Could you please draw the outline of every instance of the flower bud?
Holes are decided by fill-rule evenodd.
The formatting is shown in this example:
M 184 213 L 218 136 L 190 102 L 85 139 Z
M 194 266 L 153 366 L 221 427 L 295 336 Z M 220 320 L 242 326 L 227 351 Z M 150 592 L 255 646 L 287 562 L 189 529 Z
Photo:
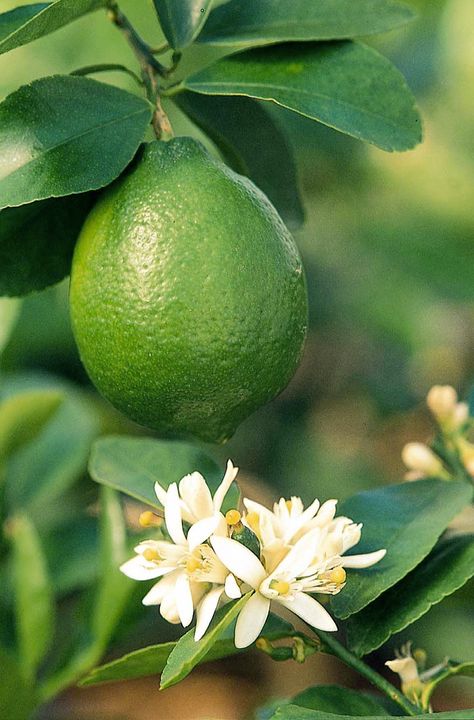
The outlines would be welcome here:
M 402 459 L 404 463 L 410 470 L 422 473 L 427 476 L 445 476 L 445 471 L 441 461 L 435 453 L 425 444 L 417 442 L 412 442 L 405 445 L 402 451 Z

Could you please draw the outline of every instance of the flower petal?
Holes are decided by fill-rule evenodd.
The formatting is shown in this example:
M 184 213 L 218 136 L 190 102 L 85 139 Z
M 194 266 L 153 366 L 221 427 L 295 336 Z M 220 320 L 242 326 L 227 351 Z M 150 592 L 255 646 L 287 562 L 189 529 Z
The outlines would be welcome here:
M 141 581 L 154 579 L 170 572 L 175 569 L 172 567 L 166 567 L 149 564 L 146 563 L 141 556 L 137 556 L 122 564 L 119 569 L 124 574 L 131 579 Z
M 238 648 L 243 648 L 253 643 L 259 636 L 263 628 L 269 612 L 271 601 L 256 591 L 248 600 L 241 611 L 238 617 L 235 630 L 235 646 Z
M 266 576 L 266 572 L 262 564 L 258 559 L 248 548 L 234 540 L 222 537 L 212 536 L 211 541 L 212 546 L 216 554 L 224 565 L 237 577 L 245 582 L 253 588 L 257 589 Z
M 239 469 L 238 467 L 234 467 L 232 461 L 229 459 L 227 463 L 226 471 L 224 477 L 216 491 L 213 498 L 213 506 L 216 511 L 220 511 L 222 504 L 227 493 L 238 473 Z
M 380 561 L 386 554 L 386 549 L 380 549 L 380 550 L 369 553 L 342 557 L 342 567 L 347 568 L 361 569 L 370 567 Z
M 311 564 L 317 552 L 318 541 L 321 529 L 317 528 L 304 534 L 291 549 L 275 569 L 272 574 L 273 575 L 284 573 L 288 573 L 295 578 L 301 575 Z
M 160 605 L 160 612 L 161 616 L 169 622 L 173 624 L 177 624 L 181 621 L 178 613 L 175 594 L 173 591 L 165 595 Z
M 178 613 L 182 626 L 186 627 L 191 623 L 194 611 L 194 607 L 189 578 L 185 572 L 182 572 L 177 579 L 175 587 L 175 599 Z
M 187 539 L 189 547 L 189 551 L 192 552 L 197 546 L 201 544 L 211 536 L 219 525 L 220 518 L 219 515 L 215 515 L 201 520 L 192 525 L 188 532 Z
M 227 596 L 232 599 L 239 599 L 242 595 L 240 588 L 236 581 L 236 580 L 233 574 L 229 573 L 226 578 L 225 583 L 225 591 Z
M 174 572 L 170 573 L 158 581 L 142 599 L 142 604 L 146 606 L 159 605 L 168 593 L 174 593 L 174 587 L 177 579 L 181 571 L 176 569 Z
M 198 471 L 191 474 L 187 475 L 182 478 L 179 484 L 179 493 L 186 505 L 194 516 L 194 520 L 196 521 L 213 515 L 213 506 L 212 497 L 208 486 L 203 476 Z
M 197 620 L 194 639 L 197 641 L 201 639 L 207 630 L 217 608 L 219 600 L 223 592 L 224 588 L 222 586 L 210 590 L 203 598 L 199 604 L 196 612 L 197 616 Z
M 313 521 L 315 526 L 321 527 L 332 521 L 336 513 L 337 499 L 330 499 L 323 503 Z
M 307 623 L 313 627 L 325 631 L 336 631 L 337 627 L 331 616 L 319 602 L 310 596 L 303 592 L 299 592 L 294 595 L 293 599 L 289 600 L 281 596 L 274 600 L 279 603 L 297 615 Z
M 167 491 L 157 482 L 155 482 L 154 487 L 155 493 L 158 500 L 164 508 L 166 501 Z
M 186 538 L 183 531 L 179 497 L 178 490 L 176 483 L 172 483 L 168 489 L 165 504 L 165 520 L 167 529 L 170 536 L 174 543 L 178 545 L 183 545 L 187 544 Z

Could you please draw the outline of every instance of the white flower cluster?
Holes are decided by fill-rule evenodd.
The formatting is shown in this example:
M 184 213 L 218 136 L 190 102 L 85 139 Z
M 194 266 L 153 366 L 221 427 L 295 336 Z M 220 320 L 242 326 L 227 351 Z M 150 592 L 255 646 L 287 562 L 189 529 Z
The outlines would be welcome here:
M 311 594 L 336 594 L 344 587 L 346 576 L 345 568 L 366 568 L 381 560 L 386 551 L 380 550 L 368 554 L 343 556 L 345 552 L 357 544 L 361 536 L 361 526 L 346 517 L 335 517 L 337 500 L 330 500 L 321 505 L 317 499 L 305 510 L 300 498 L 282 499 L 270 510 L 256 502 L 244 498 L 245 513 L 230 509 L 225 516 L 221 510 L 224 499 L 239 470 L 228 460 L 225 476 L 213 497 L 202 475 L 196 471 L 164 490 L 157 482 L 155 492 L 164 509 L 164 517 L 169 540 L 145 540 L 135 548 L 136 555 L 120 567 L 122 572 L 137 581 L 160 578 L 143 599 L 144 605 L 159 605 L 162 616 L 171 623 L 181 622 L 184 627 L 190 625 L 196 611 L 195 640 L 202 639 L 218 606 L 249 593 L 249 597 L 237 619 L 235 634 L 236 647 L 246 647 L 255 641 L 261 632 L 269 613 L 271 603 L 275 602 L 289 609 L 316 629 L 333 631 L 338 628 L 327 611 Z

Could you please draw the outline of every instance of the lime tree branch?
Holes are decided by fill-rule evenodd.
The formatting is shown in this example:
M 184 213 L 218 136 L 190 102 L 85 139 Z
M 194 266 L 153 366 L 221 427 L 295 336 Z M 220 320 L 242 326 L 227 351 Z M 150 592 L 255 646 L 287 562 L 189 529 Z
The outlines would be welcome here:
M 146 87 L 149 100 L 154 105 L 153 126 L 156 136 L 160 139 L 167 139 L 173 135 L 171 125 L 167 116 L 162 107 L 157 77 L 166 78 L 175 68 L 175 64 L 169 69 L 156 59 L 153 50 L 140 36 L 129 20 L 121 10 L 115 0 L 109 0 L 107 7 L 110 19 L 125 36 L 136 56 L 141 68 L 143 80 Z

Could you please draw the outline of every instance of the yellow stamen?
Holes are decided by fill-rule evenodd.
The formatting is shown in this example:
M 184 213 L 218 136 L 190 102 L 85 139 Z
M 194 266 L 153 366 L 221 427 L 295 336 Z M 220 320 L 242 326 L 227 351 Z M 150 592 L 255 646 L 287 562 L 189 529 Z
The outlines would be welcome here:
M 272 580 L 270 583 L 270 588 L 274 590 L 279 594 L 281 595 L 285 595 L 289 592 L 290 588 L 290 584 L 288 582 L 279 580 Z
M 337 567 L 328 573 L 328 577 L 329 581 L 338 585 L 343 584 L 346 579 L 346 572 L 343 567 Z
M 290 513 L 292 509 L 292 501 L 290 500 L 286 500 L 285 503 L 287 508 Z
M 143 552 L 143 556 L 145 560 L 150 561 L 156 561 L 160 559 L 160 555 L 157 550 L 156 550 L 152 548 L 146 548 Z
M 235 525 L 240 522 L 241 518 L 241 515 L 239 511 L 235 509 L 231 509 L 226 513 L 225 518 L 227 524 L 230 525 Z
M 245 516 L 245 519 L 247 524 L 255 534 L 259 535 L 260 530 L 259 521 L 259 517 L 258 513 L 252 511 Z
M 195 557 L 191 556 L 192 557 L 189 557 L 186 563 L 186 568 L 187 572 L 191 574 L 192 573 L 201 568 L 202 566 L 201 560 Z
M 157 526 L 161 525 L 162 520 L 151 511 L 145 511 L 140 514 L 138 522 L 141 527 L 146 528 L 153 526 Z

